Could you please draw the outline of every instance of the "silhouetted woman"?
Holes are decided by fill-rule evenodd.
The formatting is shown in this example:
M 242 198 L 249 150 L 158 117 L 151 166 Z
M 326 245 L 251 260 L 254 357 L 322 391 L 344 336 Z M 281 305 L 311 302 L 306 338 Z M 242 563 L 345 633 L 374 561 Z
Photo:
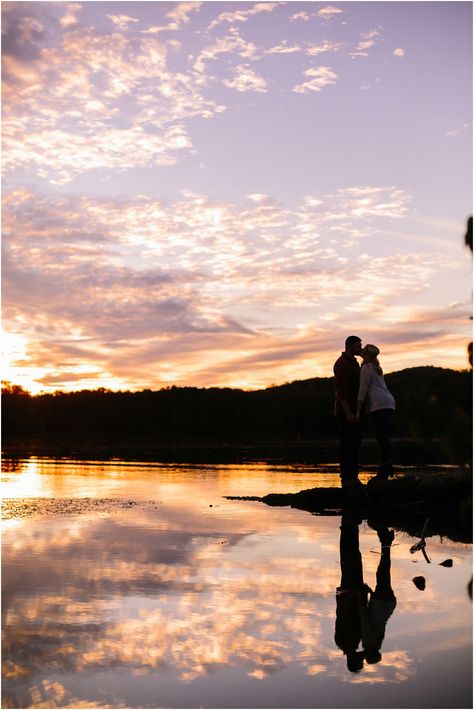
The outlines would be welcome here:
M 396 598 L 391 587 L 391 563 L 390 550 L 394 537 L 394 532 L 385 528 L 380 528 L 377 532 L 381 545 L 381 555 L 376 574 L 376 587 L 373 592 L 369 588 L 370 598 L 368 602 L 366 593 L 360 607 L 362 645 L 364 650 L 364 657 L 367 663 L 372 664 L 378 663 L 382 659 L 381 648 L 384 639 L 387 622 L 396 607 Z
M 360 374 L 360 382 L 356 417 L 359 418 L 364 404 L 367 399 L 367 411 L 375 420 L 376 435 L 380 450 L 381 460 L 377 475 L 378 479 L 386 479 L 393 474 L 390 453 L 390 442 L 393 414 L 395 410 L 395 400 L 385 383 L 383 372 L 378 359 L 380 351 L 378 347 L 368 343 L 361 351 L 363 362 Z

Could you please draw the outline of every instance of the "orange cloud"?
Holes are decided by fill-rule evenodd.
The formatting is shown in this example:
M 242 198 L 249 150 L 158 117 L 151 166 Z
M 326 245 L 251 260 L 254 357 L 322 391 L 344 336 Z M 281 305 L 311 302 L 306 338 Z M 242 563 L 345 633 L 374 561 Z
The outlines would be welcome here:
M 371 325 L 361 333 L 384 347 L 385 367 L 436 356 L 437 364 L 442 351 L 445 364 L 463 363 L 469 316 L 466 308 L 450 309 L 448 304 L 424 308 L 416 305 L 418 297 L 429 290 L 440 274 L 459 270 L 458 261 L 437 253 L 399 252 L 375 257 L 363 250 L 364 240 L 375 237 L 379 220 L 401 220 L 407 211 L 407 195 L 397 188 L 366 187 L 341 189 L 332 195 L 309 195 L 296 210 L 283 207 L 264 194 L 250 195 L 250 204 L 239 205 L 214 201 L 187 191 L 181 200 L 170 205 L 144 196 L 121 201 L 64 197 L 60 202 L 23 189 L 5 193 L 4 219 L 4 322 L 8 333 L 22 333 L 21 355 L 11 358 L 18 372 L 36 372 L 36 386 L 78 388 L 100 382 L 107 386 L 156 387 L 171 382 L 259 387 L 276 381 L 330 374 L 333 358 L 347 329 L 371 316 Z M 397 305 L 394 299 L 411 298 L 411 305 Z M 140 254 L 131 266 L 128 254 Z M 139 379 L 145 366 L 149 381 Z

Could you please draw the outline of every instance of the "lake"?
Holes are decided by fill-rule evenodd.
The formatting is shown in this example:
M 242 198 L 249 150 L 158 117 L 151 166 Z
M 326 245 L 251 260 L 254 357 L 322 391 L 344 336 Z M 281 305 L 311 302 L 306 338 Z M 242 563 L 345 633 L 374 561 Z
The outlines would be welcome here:
M 294 492 L 319 485 L 338 485 L 337 466 L 277 465 L 264 463 L 208 465 L 134 463 L 121 461 L 86 462 L 34 458 L 3 461 L 2 583 L 3 671 L 3 708 L 472 708 L 472 602 L 468 588 L 472 575 L 472 545 L 427 536 L 428 563 L 421 552 L 409 553 L 416 539 L 397 529 L 390 549 L 381 546 L 377 532 L 349 515 L 343 527 L 350 545 L 359 544 L 365 581 L 375 592 L 377 569 L 390 560 L 390 585 L 397 603 L 386 623 L 378 661 L 367 662 L 359 644 L 360 671 L 348 670 L 348 656 L 335 641 L 336 610 L 346 598 L 341 588 L 341 515 L 319 516 L 289 508 L 271 508 L 260 502 L 227 500 L 223 496 L 260 496 L 272 492 Z M 425 577 L 425 589 L 416 587 L 414 577 Z M 351 635 L 351 618 L 341 635 Z M 439 565 L 450 558 L 452 567 Z

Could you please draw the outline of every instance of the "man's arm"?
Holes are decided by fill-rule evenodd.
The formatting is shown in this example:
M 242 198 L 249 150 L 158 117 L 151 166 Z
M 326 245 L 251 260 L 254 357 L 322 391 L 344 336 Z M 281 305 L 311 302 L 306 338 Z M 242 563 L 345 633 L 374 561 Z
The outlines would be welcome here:
M 349 405 L 348 399 L 349 389 L 348 376 L 347 369 L 341 364 L 336 364 L 334 368 L 335 382 L 335 387 L 339 401 L 348 422 L 355 422 L 356 418 Z
M 345 400 L 340 400 L 340 403 L 345 414 L 346 418 L 349 423 L 355 422 L 356 421 L 356 417 L 352 412 L 349 405 L 348 401 L 344 399 Z

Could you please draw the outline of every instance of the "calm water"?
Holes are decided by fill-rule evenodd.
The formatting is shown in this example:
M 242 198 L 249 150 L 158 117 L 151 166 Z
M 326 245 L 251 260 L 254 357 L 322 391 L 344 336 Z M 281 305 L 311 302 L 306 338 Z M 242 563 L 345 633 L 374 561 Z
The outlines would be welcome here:
M 386 625 L 379 663 L 365 664 L 360 673 L 349 672 L 344 653 L 335 643 L 336 589 L 340 584 L 340 516 L 320 517 L 288 508 L 270 508 L 258 502 L 224 501 L 223 495 L 263 495 L 270 492 L 291 492 L 318 485 L 335 485 L 335 467 L 240 465 L 206 466 L 60 462 L 31 459 L 20 462 L 6 462 L 3 477 L 3 708 L 43 707 L 174 708 L 472 708 L 471 602 L 467 588 L 472 571 L 470 546 L 430 537 L 427 546 L 431 565 L 420 554 L 408 552 L 415 539 L 397 530 L 391 550 L 391 586 L 398 602 Z M 381 549 L 377 535 L 364 521 L 358 528 L 365 582 L 374 590 Z M 412 582 L 414 576 L 425 576 L 427 586 L 422 592 Z M 447 558 L 454 560 L 451 569 L 438 565 Z

